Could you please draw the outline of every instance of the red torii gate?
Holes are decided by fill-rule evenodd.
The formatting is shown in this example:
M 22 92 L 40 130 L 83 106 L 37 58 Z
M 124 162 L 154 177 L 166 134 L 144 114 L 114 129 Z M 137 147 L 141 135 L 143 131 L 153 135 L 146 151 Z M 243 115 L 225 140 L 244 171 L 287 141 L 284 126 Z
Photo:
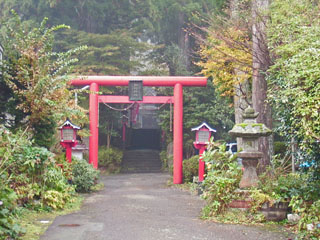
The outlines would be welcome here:
M 204 77 L 164 76 L 81 76 L 70 81 L 71 85 L 90 85 L 89 106 L 90 133 L 89 142 L 89 163 L 93 164 L 94 168 L 98 168 L 98 106 L 99 102 L 112 103 L 134 103 L 132 102 L 158 104 L 172 102 L 174 106 L 173 143 L 173 184 L 181 184 L 183 180 L 182 164 L 183 158 L 183 87 L 186 86 L 190 87 L 193 86 L 206 86 L 208 80 Z M 143 86 L 157 86 L 174 87 L 174 96 L 144 96 L 142 101 L 129 101 L 129 96 L 116 96 L 112 95 L 98 96 L 99 86 L 129 86 L 129 81 L 133 81 L 136 80 L 143 80 Z

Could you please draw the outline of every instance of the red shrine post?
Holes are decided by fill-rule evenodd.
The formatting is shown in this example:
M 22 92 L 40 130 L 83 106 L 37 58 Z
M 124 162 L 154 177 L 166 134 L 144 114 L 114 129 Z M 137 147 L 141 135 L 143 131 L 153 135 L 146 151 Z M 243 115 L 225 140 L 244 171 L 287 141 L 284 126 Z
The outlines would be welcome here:
M 208 80 L 204 77 L 164 76 L 87 76 L 83 76 L 75 79 L 71 80 L 70 84 L 79 86 L 86 85 L 90 85 L 89 113 L 90 123 L 90 128 L 89 161 L 96 169 L 98 166 L 98 106 L 99 102 L 112 103 L 150 103 L 154 104 L 167 103 L 174 103 L 174 119 L 173 140 L 174 148 L 173 152 L 174 156 L 173 165 L 173 184 L 181 184 L 183 179 L 182 172 L 183 150 L 183 87 L 188 86 L 186 87 L 206 86 Z M 166 96 L 143 96 L 142 100 L 130 100 L 128 96 L 98 96 L 99 86 L 127 86 L 132 82 L 142 81 L 143 86 L 161 86 L 174 87 L 174 97 Z
M 77 126 L 71 123 L 71 122 L 68 118 L 63 124 L 63 125 L 58 128 L 61 130 L 61 138 L 60 143 L 66 150 L 66 158 L 69 163 L 71 163 L 72 159 L 72 147 L 74 147 L 77 145 L 76 134 L 80 127 Z
M 216 132 L 216 130 L 210 127 L 207 123 L 203 122 L 202 124 L 196 127 L 191 129 L 192 131 L 196 131 L 196 140 L 194 143 L 195 148 L 199 150 L 199 167 L 198 174 L 199 182 L 201 182 L 204 180 L 205 168 L 205 163 L 206 162 L 202 161 L 202 156 L 210 140 L 212 131 L 213 132 Z

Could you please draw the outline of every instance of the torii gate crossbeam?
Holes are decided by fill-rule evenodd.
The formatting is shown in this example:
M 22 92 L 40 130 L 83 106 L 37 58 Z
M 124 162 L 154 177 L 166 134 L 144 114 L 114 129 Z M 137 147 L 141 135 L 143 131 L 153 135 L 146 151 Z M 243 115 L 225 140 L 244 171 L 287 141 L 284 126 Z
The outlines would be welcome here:
M 204 77 L 166 76 L 87 76 L 82 76 L 70 81 L 70 85 L 90 85 L 89 110 L 90 129 L 89 148 L 89 161 L 96 169 L 98 166 L 98 106 L 99 102 L 120 103 L 130 103 L 128 96 L 98 96 L 99 86 L 128 86 L 130 80 L 143 80 L 143 86 L 167 86 L 174 87 L 174 97 L 160 96 L 150 97 L 144 96 L 143 101 L 136 101 L 142 103 L 164 103 L 171 101 L 174 105 L 173 154 L 173 184 L 181 184 L 183 181 L 182 163 L 183 159 L 183 86 L 206 86 L 208 80 Z
M 141 101 L 131 101 L 129 100 L 129 96 L 125 96 L 107 95 L 100 95 L 98 98 L 99 103 L 109 103 L 128 104 L 133 103 L 138 102 L 136 103 L 153 104 L 159 104 L 170 103 L 174 103 L 174 98 L 171 96 L 143 96 L 143 100 Z

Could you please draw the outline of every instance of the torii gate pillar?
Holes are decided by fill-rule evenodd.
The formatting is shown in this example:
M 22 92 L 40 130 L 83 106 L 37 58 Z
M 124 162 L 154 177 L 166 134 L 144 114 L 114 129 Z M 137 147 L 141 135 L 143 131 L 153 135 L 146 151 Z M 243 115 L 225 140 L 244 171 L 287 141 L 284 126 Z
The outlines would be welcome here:
M 90 122 L 89 126 L 90 130 L 89 145 L 89 163 L 92 164 L 95 169 L 99 168 L 98 167 L 98 123 L 99 125 L 98 118 L 98 106 L 99 102 L 98 101 L 98 97 L 99 85 L 96 83 L 91 83 L 90 85 L 89 106 L 90 111 L 89 112 L 89 120 Z
M 183 157 L 183 88 L 181 84 L 177 83 L 174 87 L 174 122 L 173 127 L 174 125 L 173 132 L 173 153 L 174 157 L 173 162 L 173 183 L 176 184 L 181 184 L 183 181 L 183 171 L 182 167 Z

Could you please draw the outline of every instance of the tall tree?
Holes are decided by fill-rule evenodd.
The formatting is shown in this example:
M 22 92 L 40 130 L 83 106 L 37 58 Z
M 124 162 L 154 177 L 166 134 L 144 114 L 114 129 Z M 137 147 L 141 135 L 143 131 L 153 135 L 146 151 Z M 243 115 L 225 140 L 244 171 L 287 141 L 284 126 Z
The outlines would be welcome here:
M 18 123 L 28 128 L 33 134 L 37 144 L 48 147 L 53 143 L 51 140 L 56 131 L 55 126 L 56 122 L 66 116 L 75 115 L 79 117 L 86 118 L 80 108 L 74 108 L 74 104 L 70 103 L 71 92 L 67 89 L 68 75 L 71 65 L 78 61 L 72 56 L 85 47 L 81 47 L 65 52 L 53 52 L 52 47 L 54 38 L 53 32 L 66 27 L 64 24 L 49 28 L 46 27 L 46 18 L 41 22 L 40 27 L 28 28 L 14 12 L 14 17 L 8 22 L 3 24 L 5 31 L 1 37 L 1 40 L 6 50 L 3 73 L 3 80 L 5 84 L 11 91 L 12 97 L 8 99 L 8 104 L 13 103 L 23 117 L 23 121 Z M 47 134 L 44 138 L 43 132 Z M 46 127 L 46 131 L 42 130 Z M 16 112 L 9 112 L 13 114 Z
M 249 102 L 249 96 L 248 98 L 249 92 L 249 87 L 250 81 L 252 76 L 248 77 L 245 79 L 243 79 L 243 75 L 247 73 L 242 70 L 238 68 L 234 68 L 234 73 L 236 78 L 238 79 L 242 79 L 242 81 L 240 80 L 235 82 L 234 87 L 234 95 L 233 100 L 235 112 L 235 123 L 238 124 L 243 122 L 243 117 L 244 109 L 248 108 Z M 230 16 L 231 22 L 241 22 L 240 19 L 240 4 L 239 0 L 231 0 L 230 3 Z M 243 143 L 242 138 L 237 137 L 239 138 L 236 139 L 238 149 L 242 149 L 243 147 Z M 250 54 L 249 50 L 246 55 L 250 55 Z M 251 44 L 251 40 L 249 43 Z M 242 31 L 246 32 L 245 30 Z
M 271 64 L 270 57 L 267 44 L 266 31 L 267 15 L 267 11 L 269 8 L 269 0 L 252 0 L 252 16 L 253 20 L 252 31 L 252 43 L 253 65 L 252 88 L 252 97 L 253 107 L 259 114 L 257 121 L 265 124 L 268 128 L 272 129 L 272 116 L 271 107 L 267 101 L 267 94 L 268 88 L 266 76 L 266 72 Z M 259 139 L 259 150 L 264 153 L 262 158 L 259 163 L 261 172 L 262 172 L 270 163 L 273 152 L 273 136 L 269 137 L 263 137 Z
M 153 36 L 152 40 L 157 44 L 162 44 L 162 47 L 158 48 L 156 56 L 161 61 L 166 63 L 169 69 L 170 75 L 187 74 L 198 71 L 198 70 L 193 63 L 195 58 L 196 53 L 195 49 L 198 48 L 198 43 L 196 43 L 195 38 L 189 33 L 194 26 L 194 24 L 204 24 L 200 19 L 206 15 L 208 15 L 214 11 L 219 11 L 224 6 L 225 0 L 219 0 L 218 1 L 208 0 L 195 1 L 189 0 L 161 0 L 159 1 L 153 1 L 155 14 L 152 15 Z M 182 65 L 184 67 L 183 71 L 176 71 L 177 61 L 174 60 L 178 60 L 179 69 Z
M 0 11 L 0 16 L 3 20 L 7 18 L 11 9 L 15 9 L 17 13 L 21 16 L 22 20 L 35 23 L 40 21 L 45 17 L 49 18 L 48 24 L 52 25 L 61 24 L 66 24 L 71 26 L 72 30 L 66 30 L 58 35 L 58 42 L 55 42 L 55 49 L 62 50 L 73 48 L 83 44 L 89 47 L 87 54 L 81 54 L 81 60 L 77 65 L 82 74 L 88 73 L 93 74 L 128 74 L 144 62 L 139 60 L 144 58 L 140 58 L 148 49 L 147 44 L 141 41 L 142 35 L 149 31 L 150 27 L 150 0 L 135 1 L 123 0 L 101 1 L 95 0 L 91 1 L 85 0 L 54 0 L 50 1 L 40 0 L 30 0 L 21 2 L 16 0 L 10 1 L 0 0 L 0 8 L 4 10 Z
M 212 77 L 214 83 L 221 95 L 233 98 L 235 113 L 235 123 L 241 123 L 243 110 L 251 103 L 251 95 L 250 88 L 252 77 L 252 42 L 250 36 L 250 30 L 246 24 L 247 18 L 247 5 L 237 0 L 230 1 L 229 7 L 225 12 L 224 16 L 215 14 L 210 20 L 210 24 L 209 28 L 205 27 L 200 28 L 207 34 L 206 40 L 199 34 L 198 38 L 202 43 L 200 54 L 203 60 L 198 63 L 202 68 L 202 72 L 205 76 Z M 237 141 L 239 150 L 242 146 L 242 141 L 238 137 Z
M 241 116 L 242 112 L 241 108 L 245 108 L 247 104 L 252 104 L 256 111 L 260 113 L 258 121 L 265 124 L 272 129 L 272 123 L 271 108 L 267 101 L 267 89 L 266 72 L 270 65 L 270 60 L 266 38 L 266 29 L 268 4 L 268 0 L 242 1 L 232 0 L 225 15 L 230 17 L 227 19 L 223 17 L 215 16 L 209 29 L 204 29 L 208 36 L 201 50 L 201 55 L 205 60 L 199 64 L 203 67 L 202 72 L 207 76 L 212 76 L 214 82 L 222 94 L 234 97 L 234 104 L 236 108 L 236 122 L 242 122 Z M 259 143 L 259 150 L 265 154 L 260 162 L 262 172 L 266 166 L 270 164 L 270 157 L 272 154 L 272 138 L 262 138 Z M 252 86 L 250 90 L 250 82 Z

